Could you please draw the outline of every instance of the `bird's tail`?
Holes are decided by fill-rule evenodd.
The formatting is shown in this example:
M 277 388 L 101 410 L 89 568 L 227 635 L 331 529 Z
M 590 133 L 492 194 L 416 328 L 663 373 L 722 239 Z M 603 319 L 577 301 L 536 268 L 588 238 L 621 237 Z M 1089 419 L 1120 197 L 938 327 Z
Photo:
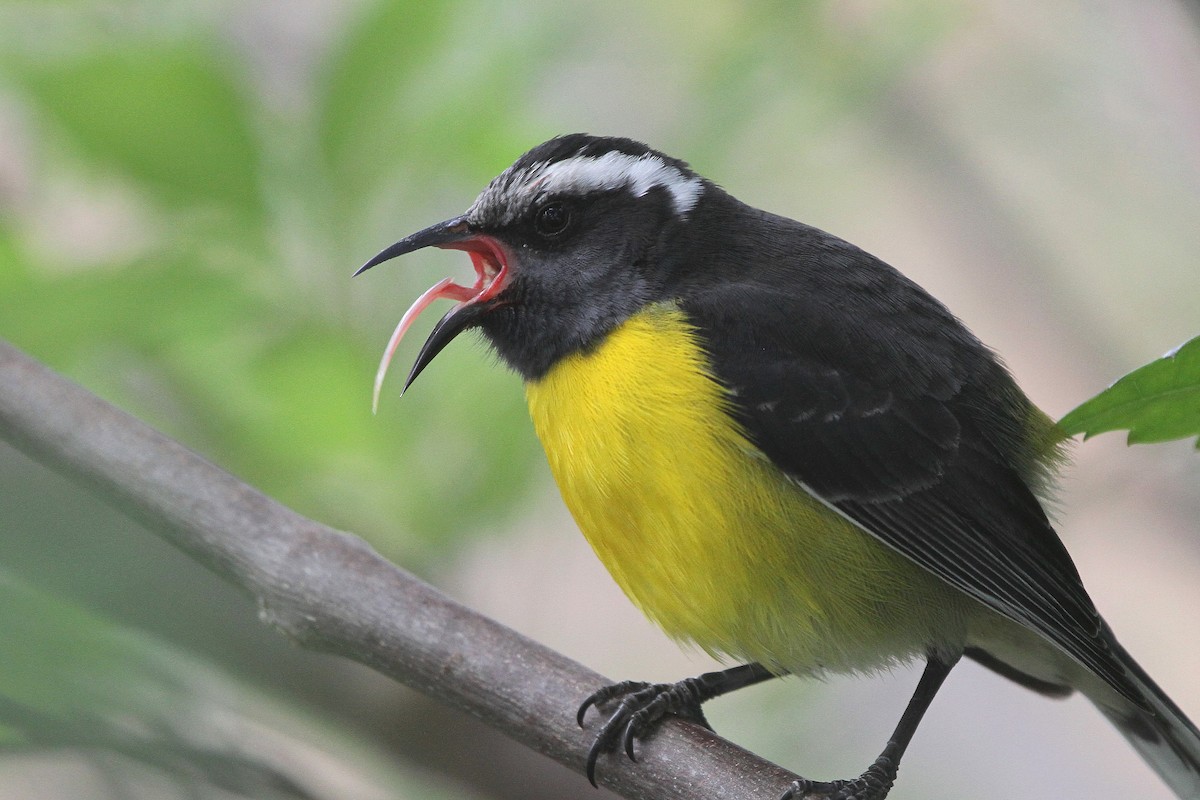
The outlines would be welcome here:
M 1119 644 L 1113 641 L 1114 653 L 1121 659 L 1141 691 L 1144 703 L 1151 711 L 1138 708 L 1123 698 L 1115 702 L 1112 696 L 1090 698 L 1164 781 L 1182 800 L 1200 800 L 1200 731 Z

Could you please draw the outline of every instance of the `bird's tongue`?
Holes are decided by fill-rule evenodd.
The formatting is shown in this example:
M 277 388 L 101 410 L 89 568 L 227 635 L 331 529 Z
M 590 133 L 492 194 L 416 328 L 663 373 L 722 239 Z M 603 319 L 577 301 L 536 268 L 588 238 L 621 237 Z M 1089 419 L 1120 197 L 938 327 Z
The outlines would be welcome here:
M 415 319 L 437 299 L 452 299 L 463 305 L 490 299 L 500 290 L 507 272 L 506 266 L 498 248 L 490 242 L 477 239 L 440 245 L 444 248 L 466 250 L 469 254 L 476 272 L 476 280 L 471 287 L 461 286 L 448 277 L 441 280 L 422 293 L 403 315 L 389 340 L 377 371 L 374 385 L 372 408 L 373 412 L 377 411 L 382 385 L 393 356 L 405 334 Z

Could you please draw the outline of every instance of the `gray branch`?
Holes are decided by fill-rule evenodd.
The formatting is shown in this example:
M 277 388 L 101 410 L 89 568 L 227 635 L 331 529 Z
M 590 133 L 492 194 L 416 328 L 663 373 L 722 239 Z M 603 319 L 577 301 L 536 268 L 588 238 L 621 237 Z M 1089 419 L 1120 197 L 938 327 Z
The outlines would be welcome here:
M 0 436 L 50 468 L 84 484 L 256 599 L 261 618 L 306 647 L 351 658 L 478 718 L 525 745 L 581 773 L 596 721 L 592 715 L 588 731 L 578 729 L 573 715 L 580 699 L 609 680 L 457 603 L 379 556 L 363 540 L 302 517 L 0 340 Z M 672 719 L 638 747 L 639 763 L 616 756 L 602 759 L 598 776 L 605 785 L 628 798 L 736 798 L 774 800 L 795 776 L 696 726 Z

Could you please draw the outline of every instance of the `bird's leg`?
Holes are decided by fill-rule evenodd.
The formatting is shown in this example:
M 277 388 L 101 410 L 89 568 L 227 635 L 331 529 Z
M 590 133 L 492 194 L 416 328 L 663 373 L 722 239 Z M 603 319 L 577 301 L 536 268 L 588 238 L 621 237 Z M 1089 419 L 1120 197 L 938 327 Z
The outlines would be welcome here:
M 589 751 L 586 764 L 586 773 L 590 782 L 596 786 L 595 769 L 600 753 L 613 750 L 619 740 L 630 758 L 636 760 L 633 742 L 647 733 L 668 714 L 673 714 L 711 729 L 700 707 L 704 702 L 738 689 L 764 681 L 777 676 L 758 663 L 749 663 L 721 671 L 710 672 L 674 683 L 653 684 L 639 681 L 625 681 L 602 688 L 585 699 L 577 713 L 578 724 L 582 727 L 587 710 L 593 706 L 601 709 L 619 698 L 619 702 L 600 728 Z
M 830 800 L 884 800 L 896 778 L 900 760 L 925 713 L 953 666 L 958 662 L 960 655 L 946 658 L 930 653 L 922 676 L 895 730 L 878 758 L 856 779 L 821 782 L 804 779 L 794 781 L 779 800 L 799 800 L 814 794 Z

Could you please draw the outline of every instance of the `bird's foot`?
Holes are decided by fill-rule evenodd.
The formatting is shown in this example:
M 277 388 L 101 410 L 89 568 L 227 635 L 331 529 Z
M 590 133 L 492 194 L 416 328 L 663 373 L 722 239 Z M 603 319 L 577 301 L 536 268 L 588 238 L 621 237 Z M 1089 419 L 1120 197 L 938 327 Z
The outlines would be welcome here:
M 886 755 L 882 755 L 857 779 L 822 782 L 805 779 L 794 781 L 782 795 L 780 800 L 802 800 L 811 796 L 816 796 L 831 800 L 884 800 L 895 782 L 897 774 L 897 766 L 893 760 Z
M 586 763 L 586 776 L 595 787 L 596 764 L 600 755 L 614 750 L 619 741 L 630 760 L 637 761 L 633 743 L 648 734 L 668 715 L 675 715 L 711 729 L 701 709 L 701 703 L 707 698 L 700 678 L 689 678 L 678 682 L 653 684 L 639 681 L 625 681 L 602 688 L 585 699 L 577 713 L 577 721 L 582 728 L 586 712 L 594 706 L 603 713 L 615 703 L 615 707 L 601 726 L 589 750 Z

